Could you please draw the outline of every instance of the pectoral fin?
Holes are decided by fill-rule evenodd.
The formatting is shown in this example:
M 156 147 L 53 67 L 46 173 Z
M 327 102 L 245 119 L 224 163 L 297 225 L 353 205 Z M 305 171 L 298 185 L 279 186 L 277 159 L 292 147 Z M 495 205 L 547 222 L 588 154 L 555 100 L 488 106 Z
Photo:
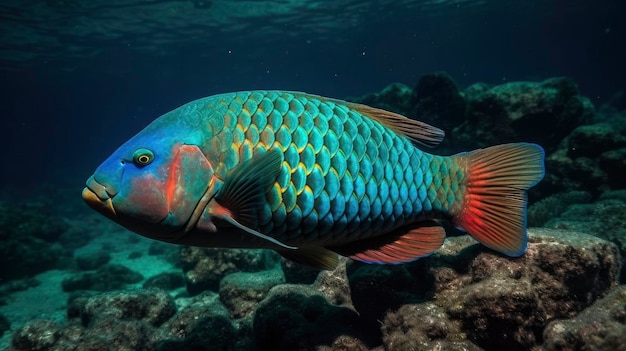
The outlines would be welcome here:
M 272 149 L 261 155 L 257 155 L 236 167 L 227 175 L 221 188 L 209 206 L 209 210 L 212 216 L 222 219 L 234 226 L 248 233 L 286 249 L 296 249 L 258 231 L 253 228 L 258 228 L 258 215 L 266 200 L 265 195 L 273 185 L 281 171 L 282 153 L 277 149 Z
M 398 228 L 398 229 L 389 234 L 359 241 L 344 246 L 329 248 L 341 255 L 356 260 L 368 263 L 377 263 L 382 264 L 410 262 L 429 255 L 441 247 L 445 238 L 445 230 L 437 223 L 433 221 L 424 221 Z

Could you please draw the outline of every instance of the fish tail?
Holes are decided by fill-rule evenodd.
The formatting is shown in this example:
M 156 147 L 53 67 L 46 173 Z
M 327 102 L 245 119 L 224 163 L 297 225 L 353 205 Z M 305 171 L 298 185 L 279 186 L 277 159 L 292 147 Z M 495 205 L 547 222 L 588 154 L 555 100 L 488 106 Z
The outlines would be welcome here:
M 478 241 L 490 248 L 510 256 L 519 256 L 525 252 L 528 240 L 526 229 L 527 190 L 541 180 L 544 174 L 544 151 L 539 145 L 526 143 L 513 143 L 494 146 L 452 156 L 454 160 L 466 170 L 465 185 L 462 206 L 452 213 L 452 220 L 455 225 L 466 231 Z

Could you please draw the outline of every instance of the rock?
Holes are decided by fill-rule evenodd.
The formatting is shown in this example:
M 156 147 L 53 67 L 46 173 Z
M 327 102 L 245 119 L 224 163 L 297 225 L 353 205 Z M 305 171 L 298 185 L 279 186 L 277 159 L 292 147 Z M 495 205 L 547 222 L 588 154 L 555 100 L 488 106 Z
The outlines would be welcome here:
M 185 284 L 184 276 L 180 272 L 176 271 L 177 272 L 167 272 L 161 273 L 147 279 L 145 283 L 143 284 L 143 288 L 157 288 L 167 290 L 173 290 L 184 286 Z
M 321 271 L 316 280 L 311 287 L 316 294 L 318 293 L 325 297 L 327 301 L 335 305 L 346 307 L 354 309 L 348 280 L 346 263 L 350 261 L 346 258 L 340 256 L 338 267 L 332 271 Z
M 620 286 L 575 317 L 567 320 L 552 321 L 543 332 L 544 342 L 543 349 L 548 351 L 555 350 L 587 350 L 591 351 L 614 350 L 626 350 L 626 286 Z
M 464 122 L 467 103 L 464 93 L 459 88 L 452 78 L 444 72 L 423 75 L 418 82 L 417 86 L 415 87 L 410 111 L 406 116 L 432 125 L 442 129 L 448 134 L 451 132 L 454 127 Z
M 143 278 L 142 274 L 137 273 L 122 265 L 114 264 L 108 264 L 93 272 L 83 273 L 64 279 L 61 284 L 64 292 L 69 292 L 77 290 L 87 290 L 108 291 L 122 288 L 127 284 L 139 283 Z
M 539 83 L 529 82 L 513 82 L 496 86 L 480 94 L 469 97 L 465 122 L 454 129 L 451 136 L 455 142 L 463 144 L 464 148 L 484 147 L 507 142 L 520 141 L 537 142 L 549 151 L 556 149 L 558 143 L 576 127 L 590 121 L 594 114 L 594 108 L 589 100 L 579 95 L 576 85 L 571 80 L 564 78 L 552 78 Z
M 424 303 L 417 305 L 403 305 L 397 310 L 386 314 L 382 326 L 383 344 L 386 350 L 408 351 L 413 350 L 459 350 L 475 351 L 482 350 L 477 346 L 467 341 L 459 323 L 451 321 L 444 309 L 431 303 Z
M 215 292 L 207 291 L 191 298 L 176 300 L 180 307 L 178 313 L 163 324 L 162 329 L 166 330 L 176 338 L 183 339 L 191 335 L 199 320 L 203 318 L 212 316 L 229 318 L 229 312 L 224 305 L 220 302 L 219 297 Z
M 173 299 L 165 292 L 157 290 L 144 290 L 140 291 L 123 291 L 100 294 L 89 297 L 79 297 L 73 300 L 68 311 L 69 323 L 63 326 L 48 320 L 34 320 L 17 330 L 13 336 L 11 350 L 17 351 L 46 350 L 154 350 L 159 342 L 171 336 L 165 329 L 157 329 L 161 324 L 175 314 L 176 310 Z
M 560 217 L 554 218 L 545 224 L 545 227 L 568 230 L 574 230 L 582 232 L 591 233 L 599 237 L 616 244 L 622 257 L 626 257 L 626 199 L 623 199 L 623 192 L 607 192 L 597 202 L 585 204 L 574 204 L 567 207 L 567 210 L 562 213 Z M 626 266 L 622 263 L 621 267 L 620 282 L 626 283 Z
M 206 290 L 218 291 L 221 278 L 229 274 L 241 271 L 248 272 L 260 271 L 270 267 L 275 262 L 267 257 L 268 253 L 263 250 L 233 249 L 203 248 L 184 246 L 180 248 L 180 259 L 184 273 L 188 292 L 193 295 Z
M 59 258 L 65 255 L 64 251 L 57 245 L 48 243 L 36 237 L 28 236 L 18 238 L 14 237 L 6 239 L 2 239 L 0 234 L 0 240 L 2 240 L 2 245 L 0 245 L 0 274 L 3 278 L 8 280 L 32 277 L 33 276 L 48 270 L 56 268 L 59 263 Z
M 546 157 L 545 161 L 546 171 L 546 175 L 542 181 L 534 189 L 550 194 L 572 191 L 589 191 L 594 198 L 604 191 L 611 190 L 608 183 L 609 175 L 598 166 L 598 160 L 587 157 L 582 157 L 572 158 L 567 155 L 567 148 L 561 147 L 554 152 Z
M 230 274 L 223 278 L 220 283 L 219 295 L 222 303 L 229 309 L 231 318 L 237 319 L 245 317 L 254 311 L 259 302 L 264 298 L 272 287 L 284 283 L 285 279 L 282 270 L 277 269 L 260 272 L 251 273 L 247 272 L 241 272 Z
M 66 257 L 67 253 L 55 241 L 63 232 L 67 230 L 68 226 L 62 219 L 51 212 L 50 207 L 38 202 L 8 203 L 0 200 L 0 242 L 0 276 L 6 280 L 29 278 L 35 275 L 51 269 L 57 268 L 62 258 Z
M 10 206 L 2 206 L 5 212 L 0 218 L 0 226 L 2 229 L 12 231 L 16 237 L 35 237 L 49 243 L 54 243 L 69 227 L 67 223 L 59 216 L 52 211 L 53 206 L 42 202 L 34 201 L 15 203 Z
M 528 226 L 533 227 L 542 227 L 548 222 L 562 215 L 570 205 L 574 204 L 587 203 L 591 201 L 592 197 L 590 193 L 585 191 L 570 191 L 549 196 L 535 203 L 528 208 L 527 216 Z
M 297 284 L 310 284 L 314 282 L 321 270 L 283 258 L 280 259 L 281 267 L 283 271 L 285 278 L 286 283 Z
M 39 351 L 52 350 L 52 348 L 57 342 L 61 336 L 61 329 L 54 321 L 43 319 L 40 319 L 31 321 L 14 333 L 12 338 L 11 345 L 14 351 Z
M 626 148 L 621 148 L 619 149 L 606 151 L 601 154 L 599 160 L 598 164 L 601 169 L 607 173 L 608 183 L 613 189 L 621 189 L 626 188 L 626 177 L 622 176 L 626 173 Z
M 359 267 L 348 270 L 354 305 L 364 318 L 385 320 L 383 335 L 386 341 L 407 345 L 407 349 L 430 339 L 441 347 L 468 347 L 467 341 L 487 350 L 526 350 L 540 345 L 542 338 L 541 333 L 548 320 L 572 317 L 616 286 L 619 263 L 619 255 L 614 245 L 601 239 L 578 233 L 531 228 L 529 250 L 519 258 L 507 258 L 483 247 L 467 236 L 447 238 L 443 248 L 429 257 L 410 264 L 373 268 Z M 411 321 L 420 316 L 410 316 L 410 311 L 420 311 L 426 315 L 427 321 Z M 416 337 L 415 342 L 401 337 L 397 333 L 411 334 Z M 369 278 L 362 269 L 370 270 L 376 276 Z M 440 342 L 431 335 L 443 335 Z M 405 329 L 412 326 L 418 329 Z M 428 329 L 429 322 L 433 329 Z
M 598 156 L 606 150 L 612 150 L 617 149 L 626 145 L 626 137 L 617 132 L 614 127 L 606 123 L 595 123 L 597 124 L 579 126 L 570 133 L 567 139 L 568 149 L 568 156 L 575 158 L 581 156 L 594 158 Z
M 95 251 L 90 253 L 81 255 L 76 257 L 76 263 L 79 269 L 84 270 L 93 270 L 98 268 L 106 264 L 110 261 L 111 257 L 107 252 L 101 251 Z
M 0 337 L 2 337 L 6 331 L 9 331 L 11 327 L 11 323 L 8 320 L 4 315 L 0 314 Z
M 116 319 L 126 320 L 130 319 L 143 321 L 154 326 L 160 325 L 175 314 L 176 308 L 173 300 L 170 295 L 161 290 L 155 289 L 147 289 L 149 290 L 131 291 L 122 291 L 106 293 L 93 296 L 87 299 L 81 314 L 83 326 L 90 326 L 96 319 L 106 317 L 112 317 Z
M 253 323 L 256 347 L 261 350 L 311 350 L 320 345 L 332 345 L 339 337 L 357 339 L 368 345 L 375 345 L 380 342 L 375 337 L 377 325 L 365 326 L 355 312 L 347 308 L 330 305 L 321 295 L 307 296 L 292 292 L 272 290 L 272 294 L 260 304 L 255 313 Z M 366 333 L 373 326 L 374 333 Z
M 191 297 L 178 297 L 176 302 L 162 290 L 123 291 L 94 295 L 73 295 L 68 302 L 68 323 L 64 326 L 45 320 L 32 321 L 14 333 L 12 350 L 79 350 L 83 349 L 150 350 L 205 350 L 219 348 L 227 350 L 431 350 L 541 350 L 544 339 L 558 346 L 564 340 L 573 340 L 568 335 L 587 335 L 589 328 L 566 328 L 570 334 L 561 337 L 555 332 L 543 332 L 549 323 L 556 320 L 578 326 L 577 315 L 615 288 L 620 257 L 614 244 L 595 237 L 574 232 L 545 229 L 531 229 L 529 248 L 522 257 L 510 258 L 489 250 L 466 235 L 447 238 L 442 248 L 429 257 L 403 265 L 369 265 L 343 260 L 334 272 L 321 272 L 313 284 L 278 284 L 284 281 L 277 262 L 272 260 L 274 270 L 257 273 L 233 273 L 222 279 L 220 294 L 210 291 Z M 620 335 L 618 325 L 608 319 L 602 321 L 604 335 Z M 620 202 L 626 193 L 607 193 L 603 202 Z M 624 320 L 617 307 L 611 307 L 613 321 Z M 580 212 L 570 213 L 581 217 Z
M 414 90 L 404 84 L 394 83 L 383 88 L 380 92 L 366 95 L 362 97 L 354 98 L 348 98 L 347 100 L 397 113 L 407 116 L 413 107 L 414 99 Z
M 222 350 L 227 351 L 231 350 L 235 351 L 236 337 L 236 331 L 230 320 L 226 316 L 213 315 L 215 316 L 202 317 L 196 321 L 194 327 L 189 334 L 184 340 L 176 341 L 166 340 L 159 345 L 157 351 L 171 351 L 186 350 L 203 351 Z
M 416 303 L 425 299 L 430 292 L 434 279 L 425 271 L 426 265 L 423 261 L 409 265 L 373 265 L 357 262 L 349 262 L 347 271 L 354 307 L 361 315 L 372 320 L 381 319 L 387 311 L 396 309 L 405 304 Z M 383 301 L 386 303 L 371 303 L 374 301 Z

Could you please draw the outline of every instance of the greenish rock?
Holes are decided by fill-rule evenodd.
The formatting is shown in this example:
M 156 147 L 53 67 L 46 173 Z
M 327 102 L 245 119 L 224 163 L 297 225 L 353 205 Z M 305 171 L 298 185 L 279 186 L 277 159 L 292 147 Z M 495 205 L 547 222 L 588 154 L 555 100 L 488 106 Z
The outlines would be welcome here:
M 96 251 L 80 255 L 75 258 L 77 267 L 81 270 L 93 270 L 98 268 L 106 264 L 110 261 L 111 257 L 107 252 L 103 251 Z
M 283 258 L 282 257 L 280 263 L 284 274 L 286 282 L 292 284 L 310 284 L 314 282 L 321 270 Z
M 383 321 L 382 333 L 385 349 L 402 350 L 439 348 L 443 349 L 530 350 L 542 343 L 542 331 L 550 320 L 557 318 L 571 318 L 616 287 L 620 257 L 615 245 L 599 238 L 575 232 L 531 228 L 529 232 L 530 241 L 527 252 L 519 258 L 506 257 L 484 247 L 467 235 L 447 238 L 442 248 L 429 257 L 405 265 L 347 268 L 354 305 L 364 321 Z M 367 269 L 373 275 L 370 279 L 363 269 Z
M 626 148 L 621 148 L 619 149 L 611 150 L 601 153 L 598 164 L 600 168 L 606 172 L 608 176 L 608 182 L 611 187 L 615 189 L 621 189 L 626 188 L 626 177 L 623 176 L 626 174 Z
M 384 88 L 379 92 L 370 94 L 360 97 L 353 97 L 346 99 L 349 101 L 355 102 L 397 113 L 407 116 L 413 105 L 414 93 L 412 88 L 400 83 L 392 83 Z
M 617 149 L 626 145 L 626 137 L 618 133 L 615 128 L 607 123 L 596 123 L 596 124 L 580 126 L 573 130 L 567 139 L 568 149 L 568 156 L 573 157 L 578 157 L 582 156 L 589 157 L 596 157 L 607 150 Z
M 467 340 L 460 324 L 449 320 L 445 310 L 437 305 L 430 303 L 424 303 L 419 305 L 407 304 L 386 314 L 381 327 L 383 338 L 383 344 L 386 350 L 408 351 L 413 350 L 439 350 L 462 351 L 478 351 L 482 349 Z
M 414 90 L 413 98 L 411 102 L 411 110 L 407 116 L 430 124 L 444 130 L 448 135 L 454 127 L 464 122 L 467 103 L 464 92 L 460 89 L 454 80 L 446 72 L 438 72 L 421 76 Z
M 260 301 L 263 300 L 272 287 L 284 283 L 285 279 L 282 270 L 278 269 L 273 269 L 255 273 L 239 272 L 228 275 L 221 280 L 220 285 L 219 294 L 221 302 L 228 308 L 231 317 L 236 319 L 243 318 L 252 313 Z
M 5 332 L 9 331 L 11 327 L 11 325 L 7 318 L 4 315 L 0 314 L 0 337 L 2 337 L 3 336 Z
M 565 212 L 560 216 L 549 221 L 545 224 L 546 227 L 567 230 L 574 230 L 587 233 L 592 233 L 596 236 L 602 238 L 615 244 L 618 248 L 622 257 L 626 257 L 626 201 L 622 201 L 623 191 L 616 192 L 608 192 L 597 202 L 586 204 L 576 204 L 569 206 Z M 620 281 L 626 284 L 626 266 L 622 263 L 620 270 Z
M 147 279 L 145 283 L 143 284 L 143 288 L 158 288 L 166 290 L 173 290 L 184 286 L 185 282 L 184 277 L 181 272 L 176 271 L 174 272 L 167 272 L 161 273 Z
M 513 82 L 495 86 L 485 91 L 481 89 L 473 89 L 484 92 L 469 94 L 465 122 L 454 128 L 450 136 L 462 149 L 482 147 L 509 142 L 522 141 L 534 142 L 540 144 L 549 152 L 555 150 L 562 139 L 578 126 L 590 122 L 594 115 L 594 107 L 588 99 L 579 95 L 577 85 L 568 78 L 553 78 L 540 82 Z
M 236 342 L 236 329 L 227 317 L 218 315 L 206 316 L 201 318 L 195 322 L 194 327 L 186 337 L 182 340 L 168 340 L 160 342 L 155 350 L 159 351 L 174 351 L 183 350 L 206 351 L 220 350 L 223 351 L 238 350 L 235 348 Z
M 626 286 L 620 286 L 612 291 L 605 297 L 598 301 L 575 317 L 567 320 L 559 320 L 551 322 L 544 331 L 543 335 L 544 339 L 543 349 L 547 351 L 566 350 L 586 350 L 590 351 L 623 350 L 626 343 Z
M 278 260 L 277 255 L 265 250 L 236 249 L 206 248 L 184 246 L 180 248 L 180 260 L 185 276 L 187 291 L 192 295 L 208 290 L 218 291 L 221 279 L 229 274 L 242 271 L 245 272 L 253 272 L 265 270 L 277 264 Z
M 108 264 L 95 271 L 78 274 L 64 279 L 61 283 L 63 291 L 68 292 L 79 290 L 85 290 L 108 291 L 122 288 L 128 284 L 137 283 L 144 279 L 142 275 L 122 265 L 116 264 Z
M 329 304 L 322 296 L 317 295 L 307 296 L 292 292 L 285 291 L 280 294 L 277 290 L 261 303 L 255 312 L 253 324 L 255 343 L 259 350 L 313 350 L 322 345 L 331 345 L 339 338 L 348 336 L 353 339 L 358 339 L 370 347 L 380 344 L 377 331 L 378 327 L 376 322 L 365 326 L 362 320 L 354 310 Z
M 560 217 L 564 211 L 565 212 L 570 205 L 574 204 L 587 203 L 591 201 L 592 197 L 590 193 L 585 191 L 570 191 L 549 196 L 533 204 L 528 208 L 527 217 L 528 226 L 533 227 L 541 227 L 551 220 Z
M 141 320 L 154 326 L 158 326 L 162 324 L 176 313 L 176 307 L 171 296 L 162 290 L 156 289 L 147 289 L 149 290 L 129 291 L 118 291 L 100 294 L 88 298 L 83 308 L 81 315 L 81 321 L 84 326 L 89 326 L 93 324 L 96 319 L 108 317 L 124 320 Z

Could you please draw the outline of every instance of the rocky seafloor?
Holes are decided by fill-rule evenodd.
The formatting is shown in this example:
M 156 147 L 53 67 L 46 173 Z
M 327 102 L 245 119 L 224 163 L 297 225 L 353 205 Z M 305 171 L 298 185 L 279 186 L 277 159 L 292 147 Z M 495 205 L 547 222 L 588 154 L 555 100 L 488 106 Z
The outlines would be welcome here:
M 626 276 L 621 258 L 626 254 L 626 134 L 626 96 L 618 94 L 606 104 L 597 107 L 579 93 L 575 83 L 563 77 L 539 82 L 515 82 L 494 86 L 479 83 L 461 90 L 448 75 L 440 73 L 424 76 L 414 88 L 394 83 L 380 92 L 354 100 L 395 111 L 443 128 L 448 138 L 435 153 L 447 154 L 505 142 L 526 141 L 540 143 L 546 150 L 546 178 L 529 193 L 530 205 L 528 216 L 530 243 L 526 254 L 518 258 L 504 257 L 478 244 L 474 240 L 451 229 L 443 247 L 432 256 L 404 265 L 369 265 L 346 260 L 333 272 L 321 272 L 287 261 L 270 251 L 210 249 L 174 246 L 150 241 L 128 232 L 82 207 L 78 194 L 65 194 L 68 207 L 60 214 L 43 199 L 0 201 L 0 264 L 2 275 L 0 290 L 0 348 L 14 350 L 494 350 L 626 350 Z

